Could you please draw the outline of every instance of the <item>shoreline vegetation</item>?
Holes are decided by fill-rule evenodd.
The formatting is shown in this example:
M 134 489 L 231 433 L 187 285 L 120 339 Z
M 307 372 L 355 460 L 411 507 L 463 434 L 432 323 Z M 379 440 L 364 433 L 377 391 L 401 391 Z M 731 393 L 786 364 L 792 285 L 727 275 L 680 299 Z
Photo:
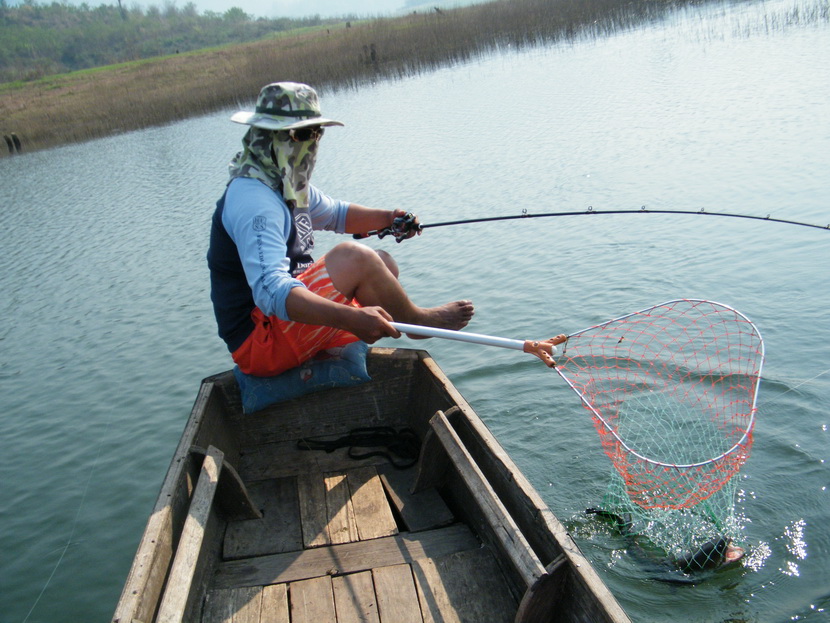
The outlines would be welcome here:
M 494 0 L 487 3 L 451 9 L 439 9 L 397 17 L 338 23 L 297 31 L 277 33 L 262 40 L 45 77 L 35 81 L 0 84 L 0 132 L 6 140 L 8 152 L 0 145 L 2 157 L 14 153 L 12 139 L 20 145 L 19 152 L 29 152 L 165 124 L 231 107 L 251 106 L 262 85 L 279 80 L 307 82 L 323 93 L 347 89 L 385 79 L 401 79 L 479 57 L 495 51 L 514 50 L 607 35 L 653 21 L 685 5 L 700 5 L 722 0 L 590 0 Z

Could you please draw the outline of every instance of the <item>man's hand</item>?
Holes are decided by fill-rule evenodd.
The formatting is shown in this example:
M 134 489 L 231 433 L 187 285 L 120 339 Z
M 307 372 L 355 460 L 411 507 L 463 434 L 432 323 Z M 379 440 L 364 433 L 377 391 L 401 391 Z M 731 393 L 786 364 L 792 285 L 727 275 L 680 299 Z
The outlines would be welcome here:
M 417 216 L 411 213 L 401 209 L 397 209 L 392 212 L 393 218 L 392 223 L 389 228 L 389 232 L 393 235 L 398 243 L 405 239 L 411 238 L 416 235 L 420 235 L 422 230 Z M 378 237 L 383 237 L 380 233 Z
M 401 333 L 390 324 L 394 318 L 381 307 L 373 306 L 361 308 L 348 307 L 350 317 L 342 328 L 352 333 L 366 343 L 371 344 L 384 337 L 400 338 Z
M 421 233 L 421 227 L 417 216 L 403 209 L 389 210 L 371 208 L 357 204 L 349 204 L 349 209 L 347 213 L 345 232 L 353 234 L 355 239 L 361 239 L 376 235 L 381 238 L 392 234 L 398 242 Z

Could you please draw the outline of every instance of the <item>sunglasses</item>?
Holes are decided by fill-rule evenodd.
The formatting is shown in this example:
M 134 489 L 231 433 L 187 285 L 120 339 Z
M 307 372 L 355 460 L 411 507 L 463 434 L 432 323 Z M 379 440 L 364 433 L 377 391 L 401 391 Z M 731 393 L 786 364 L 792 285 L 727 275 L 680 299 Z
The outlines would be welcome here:
M 320 126 L 312 126 L 287 131 L 288 132 L 290 139 L 295 142 L 319 141 L 324 133 L 324 128 Z

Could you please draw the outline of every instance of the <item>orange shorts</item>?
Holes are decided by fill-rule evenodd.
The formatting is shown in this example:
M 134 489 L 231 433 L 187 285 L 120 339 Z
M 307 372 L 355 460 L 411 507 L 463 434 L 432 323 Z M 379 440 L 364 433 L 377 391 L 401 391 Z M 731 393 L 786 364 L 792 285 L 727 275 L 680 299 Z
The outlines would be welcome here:
M 266 316 L 259 308 L 255 308 L 251 315 L 255 327 L 243 344 L 231 356 L 242 372 L 256 376 L 274 376 L 299 365 L 312 358 L 319 352 L 330 348 L 341 347 L 359 340 L 354 334 L 336 328 L 282 320 L 275 316 Z M 347 298 L 334 287 L 325 266 L 325 258 L 321 258 L 297 277 L 311 292 L 337 303 L 361 307 L 356 301 Z

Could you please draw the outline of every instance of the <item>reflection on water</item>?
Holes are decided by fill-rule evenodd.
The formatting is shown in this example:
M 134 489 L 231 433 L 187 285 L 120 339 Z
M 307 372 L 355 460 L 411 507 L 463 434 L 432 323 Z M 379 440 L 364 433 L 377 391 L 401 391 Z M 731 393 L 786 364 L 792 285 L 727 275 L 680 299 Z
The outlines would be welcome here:
M 0 532 L 3 561 L 0 611 L 9 620 L 105 620 L 112 612 L 150 509 L 202 377 L 230 366 L 210 311 L 205 260 L 209 218 L 243 134 L 226 112 L 166 127 L 0 161 L 4 204 L 0 210 L 0 325 L 4 508 Z M 401 245 L 371 239 L 367 244 L 392 250 L 402 268 L 402 280 L 417 302 L 430 306 L 463 295 L 477 302 L 473 331 L 513 338 L 544 338 L 577 330 L 674 297 L 710 298 L 733 306 L 754 320 L 766 339 L 767 359 L 752 453 L 741 474 L 739 506 L 748 554 L 743 565 L 687 587 L 653 580 L 624 539 L 583 516 L 606 489 L 611 468 L 588 415 L 554 373 L 510 351 L 436 341 L 397 345 L 427 347 L 561 518 L 635 621 L 820 620 L 830 603 L 822 582 L 830 573 L 830 503 L 826 489 L 830 383 L 826 310 L 830 304 L 830 233 L 783 225 L 689 216 L 623 215 L 569 217 L 437 228 Z M 325 113 L 348 124 L 325 135 L 314 181 L 334 196 L 372 205 L 413 209 L 424 222 L 587 207 L 711 209 L 830 223 L 827 169 L 830 139 L 827 21 L 773 21 L 799 7 L 827 7 L 827 2 L 782 1 L 681 11 L 674 21 L 599 40 L 500 55 L 419 77 L 322 97 Z M 317 240 L 321 252 L 338 240 L 325 233 Z
M 785 569 L 781 570 L 787 575 L 796 576 L 800 575 L 799 572 L 798 561 L 806 559 L 807 553 L 807 544 L 805 538 L 806 523 L 802 518 L 791 523 L 784 531 L 784 535 L 788 540 L 785 544 L 788 551 L 793 559 L 785 561 Z

